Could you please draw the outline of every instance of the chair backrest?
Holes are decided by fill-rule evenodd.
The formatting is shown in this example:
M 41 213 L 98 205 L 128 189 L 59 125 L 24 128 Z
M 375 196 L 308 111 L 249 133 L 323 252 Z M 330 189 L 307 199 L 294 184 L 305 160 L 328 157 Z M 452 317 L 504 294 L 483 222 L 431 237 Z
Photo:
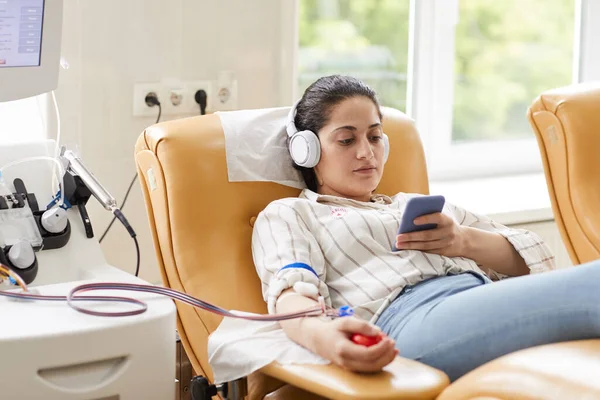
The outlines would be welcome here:
M 554 215 L 561 235 L 572 261 L 576 265 L 600 258 L 600 85 L 597 83 L 573 85 L 548 91 L 540 95 L 529 108 L 528 118 L 535 132 L 542 157 L 545 175 Z
M 156 254 L 165 285 L 225 308 L 265 313 L 266 305 L 262 299 L 261 286 L 254 267 L 251 250 L 252 225 L 256 216 L 272 201 L 280 198 L 297 196 L 300 190 L 268 182 L 228 182 L 224 134 L 218 115 L 207 115 L 166 122 L 151 126 L 140 136 L 136 144 L 135 157 L 153 236 Z M 391 151 L 378 192 L 392 195 L 401 191 L 427 194 L 429 190 L 425 159 L 421 141 L 413 123 L 406 115 L 394 109 L 384 108 L 383 130 L 389 135 Z M 216 329 L 221 320 L 219 316 L 178 303 L 178 328 L 182 341 L 196 372 L 204 374 L 212 380 L 206 346 L 208 335 Z

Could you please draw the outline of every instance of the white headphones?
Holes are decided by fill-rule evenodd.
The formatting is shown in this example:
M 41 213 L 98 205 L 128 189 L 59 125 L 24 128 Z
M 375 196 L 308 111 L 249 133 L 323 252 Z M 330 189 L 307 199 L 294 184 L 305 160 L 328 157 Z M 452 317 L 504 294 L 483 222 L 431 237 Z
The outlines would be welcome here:
M 316 166 L 320 159 L 320 155 L 321 151 L 319 139 L 316 134 L 309 130 L 298 131 L 294 121 L 297 107 L 301 100 L 298 100 L 291 108 L 287 118 L 286 129 L 289 139 L 289 143 L 288 150 L 294 162 L 301 167 L 312 168 Z M 387 162 L 389 154 L 389 137 L 383 132 L 384 150 L 384 163 Z

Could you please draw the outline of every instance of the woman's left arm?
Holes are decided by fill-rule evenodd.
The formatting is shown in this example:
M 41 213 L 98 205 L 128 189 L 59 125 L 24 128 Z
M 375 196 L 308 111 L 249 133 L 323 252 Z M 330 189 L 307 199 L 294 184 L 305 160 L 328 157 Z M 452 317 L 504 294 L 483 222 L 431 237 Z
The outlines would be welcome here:
M 473 260 L 485 270 L 491 270 L 502 275 L 517 276 L 555 269 L 554 258 L 549 248 L 539 236 L 532 232 L 521 229 L 512 229 L 497 223 L 485 216 L 475 214 L 458 207 L 448 204 L 447 209 L 453 214 L 454 218 L 443 213 L 432 214 L 415 219 L 415 224 L 423 224 L 434 223 L 438 225 L 435 229 L 398 235 L 396 248 L 419 250 L 451 257 L 465 257 Z
M 462 253 L 464 257 L 474 260 L 477 264 L 497 272 L 504 275 L 513 276 L 529 275 L 530 271 L 524 259 L 510 242 L 505 237 L 498 233 L 470 227 L 460 226 L 464 249 Z

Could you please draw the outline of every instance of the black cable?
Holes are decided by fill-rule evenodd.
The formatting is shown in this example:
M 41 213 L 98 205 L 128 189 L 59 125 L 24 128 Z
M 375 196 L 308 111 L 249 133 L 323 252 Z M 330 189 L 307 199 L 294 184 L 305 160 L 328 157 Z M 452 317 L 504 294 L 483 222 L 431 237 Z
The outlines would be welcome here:
M 119 208 L 123 209 L 130 193 L 133 186 L 138 176 L 136 173 L 130 183 L 123 200 Z M 112 219 L 99 240 L 99 243 L 102 243 L 103 240 L 108 233 L 115 221 L 117 217 L 114 215 Z M 155 123 L 158 123 L 160 120 L 162 112 L 162 108 L 160 103 L 156 98 L 156 102 L 151 102 L 149 103 L 158 106 L 159 112 Z M 146 101 L 148 105 L 149 102 L 149 97 L 147 95 Z
M 160 120 L 162 112 L 162 108 L 160 103 L 157 103 L 157 104 L 159 111 L 156 122 L 154 123 L 158 123 Z
M 140 264 L 141 258 L 139 244 L 136 236 L 133 236 L 134 244 L 135 242 L 136 252 L 136 259 L 137 259 L 136 263 L 135 276 L 138 277 L 140 268 Z
M 201 89 L 196 92 L 194 97 L 195 101 L 200 107 L 200 112 L 201 116 L 206 114 L 207 100 L 207 94 L 205 90 Z
M 120 207 L 121 210 L 124 206 L 126 202 L 130 192 L 137 178 L 137 173 L 136 173 L 129 185 L 122 203 Z M 103 240 L 116 220 L 116 216 L 113 216 L 113 217 L 110 223 L 99 240 L 101 244 Z
M 119 208 L 113 210 L 114 218 L 118 219 L 123 225 L 127 231 L 134 241 L 136 249 L 136 260 L 137 258 L 136 265 L 135 276 L 137 277 L 139 273 L 140 265 L 141 258 L 139 245 L 136 234 L 134 230 L 129 223 L 125 216 Z

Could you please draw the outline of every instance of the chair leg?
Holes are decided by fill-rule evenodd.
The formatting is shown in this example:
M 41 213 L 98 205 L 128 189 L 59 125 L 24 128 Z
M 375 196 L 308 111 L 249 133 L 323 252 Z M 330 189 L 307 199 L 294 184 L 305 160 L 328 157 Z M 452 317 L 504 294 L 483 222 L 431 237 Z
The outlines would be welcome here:
M 207 378 L 203 376 L 196 376 L 192 378 L 190 385 L 191 392 L 191 396 L 192 400 L 211 400 L 213 396 L 217 395 L 217 388 L 214 384 L 210 384 Z
M 190 386 L 191 390 L 192 400 L 211 400 L 213 396 L 220 394 L 223 400 L 244 400 L 248 394 L 247 380 L 245 377 L 218 385 L 210 384 L 207 378 L 203 376 L 197 376 L 192 378 Z
M 244 400 L 248 394 L 248 388 L 247 381 L 246 377 L 235 380 L 225 383 L 226 384 L 219 385 L 218 389 L 222 396 L 224 400 Z

